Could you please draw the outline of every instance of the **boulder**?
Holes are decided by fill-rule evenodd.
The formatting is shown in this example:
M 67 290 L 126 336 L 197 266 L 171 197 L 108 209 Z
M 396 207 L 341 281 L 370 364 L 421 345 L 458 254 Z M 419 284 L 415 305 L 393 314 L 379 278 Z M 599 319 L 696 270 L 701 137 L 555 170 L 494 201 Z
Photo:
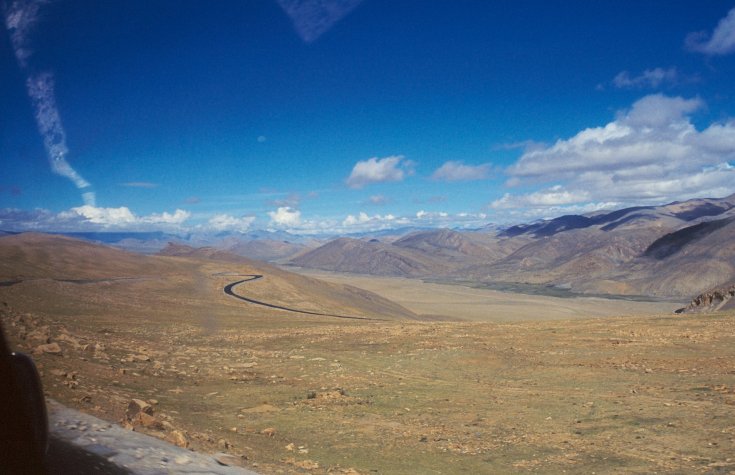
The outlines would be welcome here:
M 138 399 L 132 399 L 129 403 L 126 412 L 126 418 L 130 421 L 136 418 L 137 414 L 143 413 L 152 416 L 153 412 L 153 407 L 145 401 Z
M 169 434 L 168 438 L 169 442 L 170 442 L 179 447 L 188 448 L 190 444 L 189 439 L 185 432 L 178 430 L 174 430 Z

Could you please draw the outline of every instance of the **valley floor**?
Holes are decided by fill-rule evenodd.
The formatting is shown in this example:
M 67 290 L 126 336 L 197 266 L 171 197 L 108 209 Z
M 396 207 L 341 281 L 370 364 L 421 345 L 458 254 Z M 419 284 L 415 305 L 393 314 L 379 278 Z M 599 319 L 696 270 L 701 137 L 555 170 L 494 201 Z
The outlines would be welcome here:
M 347 274 L 291 267 L 287 270 L 330 282 L 353 285 L 378 294 L 428 318 L 440 318 L 485 322 L 502 322 L 600 317 L 670 313 L 685 306 L 688 302 L 667 300 L 663 301 L 642 301 L 582 296 L 571 298 L 563 298 L 540 295 L 533 295 L 469 287 L 461 285 L 425 282 L 418 279 Z

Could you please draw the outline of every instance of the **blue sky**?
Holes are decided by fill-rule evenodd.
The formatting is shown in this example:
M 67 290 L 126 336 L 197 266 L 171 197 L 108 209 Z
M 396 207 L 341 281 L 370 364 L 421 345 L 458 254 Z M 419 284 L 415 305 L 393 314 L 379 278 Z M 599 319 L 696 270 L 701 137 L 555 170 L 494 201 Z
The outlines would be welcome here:
M 482 1 L 268 0 L 247 2 L 145 1 L 115 2 L 18 0 L 4 3 L 5 28 L 0 37 L 0 229 L 80 230 L 85 229 L 242 230 L 270 228 L 302 233 L 359 231 L 411 225 L 474 227 L 488 222 L 509 223 L 559 215 L 704 196 L 725 196 L 735 191 L 735 2 L 651 1 L 625 3 L 610 1 Z

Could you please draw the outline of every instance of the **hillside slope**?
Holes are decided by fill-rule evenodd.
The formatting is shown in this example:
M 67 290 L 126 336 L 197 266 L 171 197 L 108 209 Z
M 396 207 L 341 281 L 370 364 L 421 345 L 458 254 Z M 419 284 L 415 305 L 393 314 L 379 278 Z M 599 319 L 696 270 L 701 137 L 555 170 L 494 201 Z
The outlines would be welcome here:
M 414 313 L 399 305 L 378 295 L 352 286 L 329 283 L 313 278 L 286 271 L 274 266 L 233 254 L 229 252 L 213 248 L 195 248 L 178 244 L 170 244 L 159 253 L 165 256 L 236 264 L 240 274 L 251 274 L 264 275 L 263 279 L 246 284 L 242 291 L 260 300 L 311 311 L 320 311 L 333 313 L 338 311 L 382 318 L 417 318 Z M 234 275 L 227 280 L 238 280 Z
M 414 277 L 429 276 L 445 272 L 451 267 L 451 263 L 439 256 L 428 255 L 422 252 L 385 243 L 374 240 L 367 241 L 348 238 L 339 238 L 293 259 L 289 262 L 296 266 L 341 272 L 390 276 L 401 276 Z
M 180 307 L 190 305 L 213 312 L 221 305 L 242 307 L 245 313 L 262 310 L 252 305 L 244 304 L 223 295 L 222 287 L 242 274 L 264 275 L 260 280 L 243 286 L 242 291 L 259 300 L 277 305 L 323 313 L 363 316 L 386 319 L 416 318 L 415 314 L 397 304 L 366 291 L 343 285 L 332 284 L 284 271 L 276 267 L 212 248 L 195 249 L 181 245 L 169 245 L 159 256 L 145 256 L 62 236 L 26 233 L 0 237 L 0 280 L 5 297 L 10 301 L 32 302 L 45 310 L 63 313 L 99 313 L 118 308 L 123 315 L 132 308 L 155 315 L 173 311 Z

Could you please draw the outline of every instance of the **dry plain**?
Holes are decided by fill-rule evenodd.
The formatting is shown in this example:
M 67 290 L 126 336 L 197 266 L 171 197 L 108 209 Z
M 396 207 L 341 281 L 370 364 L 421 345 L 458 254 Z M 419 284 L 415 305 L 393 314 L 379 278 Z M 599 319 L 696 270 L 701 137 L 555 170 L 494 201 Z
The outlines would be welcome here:
M 329 282 L 354 285 L 387 298 L 427 318 L 437 318 L 446 317 L 450 319 L 484 322 L 534 321 L 633 315 L 646 315 L 672 312 L 687 303 L 676 300 L 660 300 L 638 301 L 623 297 L 614 299 L 588 296 L 565 298 L 509 292 L 444 283 L 425 282 L 419 279 L 348 274 L 292 267 L 287 267 L 288 270 Z
M 310 280 L 302 282 L 258 264 L 179 258 L 145 258 L 145 273 L 124 256 L 118 256 L 117 278 L 99 273 L 69 280 L 70 273 L 42 278 L 27 273 L 16 283 L 0 286 L 1 319 L 14 347 L 29 353 L 47 340 L 59 345 L 60 353 L 35 353 L 48 396 L 109 421 L 122 421 L 132 397 L 153 403 L 155 423 L 132 428 L 169 440 L 182 433 L 194 451 L 225 451 L 240 457 L 247 466 L 262 473 L 656 473 L 733 473 L 735 464 L 735 320 L 732 315 L 675 315 L 665 312 L 598 318 L 547 318 L 554 305 L 535 303 L 526 320 L 509 322 L 427 321 L 413 317 L 363 291 L 360 298 L 396 314 L 381 320 L 350 320 L 300 314 L 256 306 L 225 295 L 221 289 L 234 278 L 219 273 L 264 274 L 264 279 L 237 288 L 244 295 L 289 306 L 370 315 L 368 302 L 357 308 L 336 297 L 329 300 L 324 287 Z M 309 300 L 310 292 L 321 292 L 333 307 Z M 83 274 L 80 267 L 68 272 Z M 560 305 L 574 305 L 569 298 Z

